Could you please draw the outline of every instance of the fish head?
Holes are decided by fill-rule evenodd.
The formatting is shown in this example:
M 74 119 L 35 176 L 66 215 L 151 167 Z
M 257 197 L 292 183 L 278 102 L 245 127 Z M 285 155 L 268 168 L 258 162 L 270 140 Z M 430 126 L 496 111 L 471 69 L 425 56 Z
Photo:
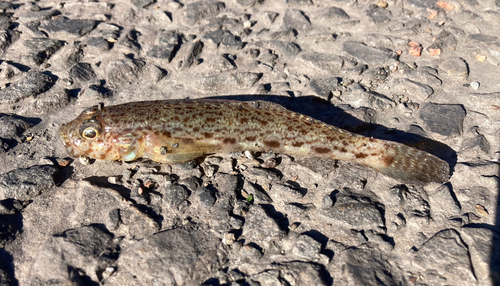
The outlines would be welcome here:
M 102 116 L 102 105 L 100 106 L 95 106 L 85 109 L 76 119 L 61 126 L 59 132 L 59 136 L 68 153 L 73 157 L 78 157 L 85 156 L 96 159 L 115 160 L 117 159 L 111 157 L 116 156 L 116 154 L 110 154 L 109 150 L 110 132 L 106 130 L 106 126 Z

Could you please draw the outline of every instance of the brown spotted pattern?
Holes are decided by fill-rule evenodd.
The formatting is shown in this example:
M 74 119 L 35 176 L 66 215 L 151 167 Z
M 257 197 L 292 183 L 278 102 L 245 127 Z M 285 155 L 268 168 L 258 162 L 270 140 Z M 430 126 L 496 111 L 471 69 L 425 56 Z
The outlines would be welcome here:
M 78 118 L 60 127 L 60 138 L 71 156 L 86 156 L 98 159 L 131 161 L 141 157 L 168 164 L 180 163 L 208 153 L 244 151 L 270 151 L 295 155 L 302 155 L 354 161 L 371 167 L 389 176 L 407 181 L 446 181 L 449 176 L 449 166 L 443 161 L 434 156 L 419 150 L 397 143 L 364 137 L 329 125 L 298 113 L 292 112 L 277 104 L 262 101 L 244 102 L 225 100 L 168 100 L 164 101 L 135 102 L 114 106 L 96 106 L 85 109 Z M 95 139 L 85 139 L 79 132 L 83 121 L 96 118 L 101 124 L 102 132 Z

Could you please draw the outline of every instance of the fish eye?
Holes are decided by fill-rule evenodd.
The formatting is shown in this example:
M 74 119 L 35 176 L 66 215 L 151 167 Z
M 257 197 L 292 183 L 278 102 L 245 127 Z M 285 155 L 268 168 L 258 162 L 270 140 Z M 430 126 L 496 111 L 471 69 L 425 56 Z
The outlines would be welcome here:
M 80 130 L 80 134 L 83 138 L 88 139 L 93 139 L 97 138 L 100 134 L 102 129 L 101 125 L 99 121 L 95 119 L 90 119 L 83 122 L 81 127 Z

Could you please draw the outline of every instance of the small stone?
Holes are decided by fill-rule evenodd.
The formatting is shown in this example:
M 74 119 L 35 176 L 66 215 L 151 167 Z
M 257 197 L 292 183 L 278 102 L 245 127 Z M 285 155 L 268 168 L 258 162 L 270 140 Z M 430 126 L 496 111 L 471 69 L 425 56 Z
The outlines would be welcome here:
M 447 229 L 439 232 L 429 239 L 423 245 L 415 254 L 413 264 L 420 267 L 421 269 L 432 270 L 444 277 L 451 280 L 458 278 L 465 284 L 472 283 L 476 281 L 470 260 L 470 254 L 460 235 L 456 230 L 451 229 Z
M 480 83 L 476 81 L 474 81 L 469 84 L 472 89 L 477 90 L 479 89 L 480 85 Z
M 373 22 L 378 24 L 382 23 L 386 23 L 390 21 L 392 14 L 390 10 L 386 9 L 383 8 L 377 5 L 370 5 L 366 12 L 367 16 L 371 18 Z
M 456 57 L 452 57 L 444 60 L 439 64 L 439 69 L 443 70 L 444 74 L 451 78 L 461 80 L 466 80 L 468 77 L 469 73 L 469 69 L 468 65 L 464 59 Z
M 156 0 L 131 0 L 131 3 L 137 7 L 138 8 L 144 8 L 150 5 L 151 4 L 156 2 Z
M 107 51 L 110 50 L 111 46 L 110 42 L 107 40 L 101 37 L 91 37 L 86 40 L 86 44 L 89 46 L 97 48 L 103 51 Z
M 337 7 L 332 6 L 332 7 L 327 8 L 323 15 L 323 17 L 329 20 L 329 21 L 336 22 L 346 21 L 350 20 L 350 18 L 348 14 L 342 9 Z
M 174 208 L 178 207 L 181 203 L 189 197 L 189 193 L 187 189 L 183 185 L 173 184 L 169 185 L 171 186 L 166 187 L 165 191 L 165 195 L 163 196 L 163 200 L 169 207 Z
M 46 60 L 50 58 L 54 53 L 64 46 L 65 42 L 57 40 L 45 38 L 32 38 L 26 41 L 22 44 L 31 50 L 25 57 L 31 63 L 38 65 L 42 64 Z
M 373 67 L 385 66 L 389 66 L 394 65 L 397 61 L 397 54 L 394 52 L 388 49 L 378 47 L 374 47 L 368 46 L 360 42 L 346 41 L 343 45 L 343 51 L 356 59 L 369 65 Z
M 138 60 L 124 59 L 126 60 L 122 60 L 110 61 L 107 67 L 108 75 L 107 74 L 109 84 L 113 86 L 119 86 L 125 84 L 130 84 L 136 81 L 142 72 L 145 62 Z
M 240 38 L 235 36 L 230 32 L 226 30 L 217 30 L 215 31 L 206 33 L 203 37 L 204 39 L 208 39 L 212 41 L 215 45 L 219 46 L 220 45 L 226 48 L 235 49 L 235 50 L 240 49 L 243 47 L 243 43 Z
M 427 129 L 433 132 L 438 133 L 444 136 L 455 136 L 461 134 L 463 130 L 463 122 L 466 115 L 466 112 L 462 105 L 453 105 L 439 104 L 429 103 L 420 109 L 420 117 L 423 121 Z
M 336 55 L 312 52 L 304 52 L 297 58 L 300 60 L 310 66 L 322 71 L 338 72 L 342 68 L 344 64 L 344 60 L 340 57 Z
M 198 194 L 198 197 L 202 205 L 207 206 L 205 207 L 210 207 L 214 205 L 217 199 L 214 193 L 208 189 L 204 187 L 202 187 L 197 190 Z
M 285 11 L 285 14 L 283 18 L 283 27 L 286 29 L 294 29 L 300 31 L 306 31 L 310 30 L 311 26 L 311 24 L 307 16 L 302 11 L 294 9 L 289 9 Z
M 56 186 L 56 178 L 59 174 L 59 170 L 57 167 L 50 165 L 37 165 L 25 169 L 23 168 L 16 169 L 7 173 L 0 175 L 0 200 L 9 199 L 29 200 Z
M 87 34 L 94 29 L 98 22 L 94 20 L 78 19 L 70 19 L 63 17 L 59 17 L 53 20 L 48 20 L 42 23 L 39 28 L 44 30 L 50 33 L 58 33 L 62 32 L 68 34 L 76 36 L 83 36 Z
M 14 103 L 26 98 L 36 96 L 50 89 L 53 85 L 53 81 L 51 76 L 34 71 L 29 71 L 25 76 L 25 77 L 14 83 L 6 88 L 0 90 L 0 103 Z
M 204 1 L 200 1 L 189 4 L 185 6 L 182 15 L 182 22 L 188 26 L 192 26 L 198 23 L 199 21 L 216 17 L 220 13 L 227 8 L 223 2 L 215 1 Z
M 318 95 L 326 99 L 330 98 L 332 94 L 332 92 L 338 89 L 340 83 L 340 79 L 336 77 L 329 77 L 331 78 L 318 79 L 314 79 L 310 82 L 310 86 L 313 91 Z
M 248 8 L 252 7 L 254 6 L 260 2 L 260 0 L 236 0 L 236 4 L 237 3 L 243 7 Z
M 322 246 L 320 242 L 317 241 L 311 237 L 307 235 L 300 235 L 297 239 L 294 246 L 292 250 L 292 253 L 298 256 L 304 257 L 309 259 L 316 258 L 319 254 L 321 250 Z
M 20 118 L 9 115 L 0 115 L 0 138 L 6 140 L 4 139 L 13 140 L 20 140 L 20 136 L 30 127 L 30 124 L 26 121 Z
M 245 72 L 241 72 L 239 73 L 223 74 L 206 77 L 198 80 L 196 84 L 197 88 L 204 92 L 216 92 L 230 90 L 240 90 L 249 88 L 253 86 L 260 78 L 262 74 Z
M 480 62 L 482 62 L 486 61 L 486 57 L 485 55 L 481 55 L 479 54 L 475 56 L 475 59 Z
M 139 34 L 136 30 L 132 29 L 123 34 L 122 38 L 118 41 L 118 45 L 125 47 L 135 52 L 139 52 L 141 48 L 140 43 L 139 45 L 138 34 Z
M 203 42 L 199 41 L 195 41 L 188 44 L 190 45 L 186 50 L 187 52 L 183 58 L 182 63 L 182 69 L 188 68 L 192 66 L 193 64 L 197 63 L 197 60 L 199 55 L 202 51 L 204 46 Z
M 78 63 L 72 67 L 69 72 L 69 76 L 74 80 L 81 81 L 88 81 L 96 78 L 97 76 L 89 63 Z
M 369 201 L 365 198 L 360 198 L 353 196 L 349 196 L 341 194 L 337 194 L 336 203 L 331 207 L 323 208 L 320 210 L 320 214 L 334 221 L 341 221 L 355 228 L 370 229 L 384 226 L 384 221 L 380 211 L 375 204 Z

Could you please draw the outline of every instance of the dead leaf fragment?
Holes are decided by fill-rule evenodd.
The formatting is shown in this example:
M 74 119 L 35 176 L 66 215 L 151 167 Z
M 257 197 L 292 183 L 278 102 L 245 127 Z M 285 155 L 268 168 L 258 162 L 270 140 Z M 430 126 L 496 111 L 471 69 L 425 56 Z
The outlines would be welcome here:
M 489 215 L 489 214 L 485 207 L 479 204 L 476 204 L 475 207 L 476 212 L 481 216 L 485 217 Z

